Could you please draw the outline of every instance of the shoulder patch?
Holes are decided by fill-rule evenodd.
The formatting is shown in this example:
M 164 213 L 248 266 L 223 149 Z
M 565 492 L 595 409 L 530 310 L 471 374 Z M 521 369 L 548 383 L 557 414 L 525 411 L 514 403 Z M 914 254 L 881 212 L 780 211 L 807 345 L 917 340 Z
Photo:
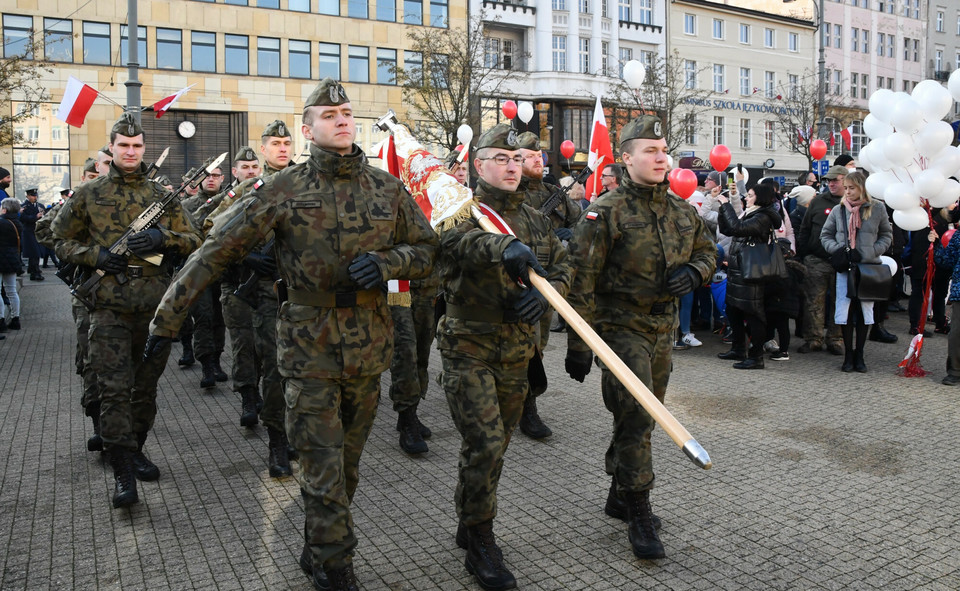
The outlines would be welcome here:
M 213 199 L 212 198 L 208 198 L 205 203 L 208 204 L 212 203 Z
M 253 189 L 259 189 L 264 184 L 264 180 L 262 178 L 258 178 L 253 184 Z
M 596 221 L 600 216 L 599 217 L 599 212 L 595 211 L 590 211 L 585 214 L 585 219 L 591 221 Z
M 231 189 L 227 193 L 227 197 L 231 198 L 232 199 L 236 197 L 236 195 L 235 191 Z

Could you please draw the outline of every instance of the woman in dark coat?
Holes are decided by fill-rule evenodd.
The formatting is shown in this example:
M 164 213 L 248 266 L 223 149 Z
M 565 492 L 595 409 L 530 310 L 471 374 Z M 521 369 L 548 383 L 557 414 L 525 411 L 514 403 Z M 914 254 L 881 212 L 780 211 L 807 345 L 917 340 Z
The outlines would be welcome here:
M 717 354 L 722 359 L 735 360 L 734 369 L 764 369 L 763 344 L 766 334 L 764 307 L 764 288 L 762 284 L 745 282 L 739 266 L 738 254 L 750 239 L 765 243 L 770 240 L 772 231 L 782 225 L 782 220 L 774 205 L 777 199 L 776 190 L 769 184 L 761 183 L 748 190 L 746 196 L 746 208 L 739 218 L 725 197 L 719 198 L 721 205 L 718 227 L 722 234 L 733 237 L 728 253 L 728 282 L 726 298 L 727 315 L 733 332 L 733 343 L 729 352 Z M 750 328 L 751 342 L 748 353 L 746 345 L 745 323 Z
M 0 275 L 5 294 L 9 300 L 9 310 L 4 310 L 0 317 L 0 331 L 5 331 L 7 327 L 7 318 L 9 317 L 9 327 L 16 330 L 20 329 L 20 301 L 17 291 L 16 276 L 22 272 L 22 260 L 21 255 L 23 227 L 19 220 L 20 204 L 16 199 L 8 198 L 0 201 Z

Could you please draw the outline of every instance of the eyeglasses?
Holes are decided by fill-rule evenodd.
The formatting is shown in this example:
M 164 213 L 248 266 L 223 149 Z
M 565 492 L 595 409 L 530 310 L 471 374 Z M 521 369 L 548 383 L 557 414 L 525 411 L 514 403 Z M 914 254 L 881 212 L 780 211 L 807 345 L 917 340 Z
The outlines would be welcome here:
M 601 177 L 604 178 L 615 178 L 615 175 L 611 174 L 602 174 Z
M 499 154 L 495 156 L 488 158 L 478 158 L 481 160 L 493 160 L 497 165 L 501 166 L 505 166 L 511 161 L 517 165 L 522 165 L 525 160 L 523 156 L 519 156 L 509 157 L 503 154 Z
M 216 173 L 212 173 L 208 174 L 208 177 L 213 178 L 221 178 L 225 175 L 217 173 Z

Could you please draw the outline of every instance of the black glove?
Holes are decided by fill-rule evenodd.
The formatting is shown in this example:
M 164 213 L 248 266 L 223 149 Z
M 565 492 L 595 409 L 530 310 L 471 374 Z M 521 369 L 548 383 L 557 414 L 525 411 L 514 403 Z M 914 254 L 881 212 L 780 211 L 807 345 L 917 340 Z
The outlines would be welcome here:
M 694 268 L 685 264 L 676 269 L 669 277 L 667 283 L 667 290 L 673 297 L 680 297 L 691 292 L 702 284 L 703 280 Z
M 571 378 L 582 383 L 591 370 L 594 356 L 591 351 L 576 351 L 568 349 L 565 361 L 565 370 Z
M 537 324 L 547 309 L 547 301 L 539 291 L 534 288 L 523 289 L 523 293 L 514 305 L 514 309 L 523 321 L 530 324 Z
M 862 256 L 857 249 L 852 249 L 848 251 L 848 256 L 850 263 L 854 263 L 853 264 L 861 262 Z
M 363 253 L 355 258 L 350 264 L 348 268 L 351 280 L 366 290 L 375 288 L 380 286 L 385 282 L 377 264 L 378 258 L 370 253 Z
M 127 246 L 132 253 L 139 254 L 154 253 L 159 251 L 164 241 L 164 234 L 157 228 L 149 228 L 132 235 L 127 240 Z
M 527 246 L 519 240 L 513 240 L 505 249 L 502 256 L 502 263 L 506 271 L 510 278 L 523 285 L 529 285 L 529 274 L 528 267 L 532 267 L 537 274 L 546 277 L 547 273 L 539 263 L 533 251 Z
M 253 252 L 243 259 L 243 263 L 255 273 L 262 276 L 270 278 L 275 277 L 277 270 L 275 259 L 272 256 Z
M 174 339 L 169 337 L 163 337 L 151 334 L 147 338 L 143 355 L 143 359 L 144 361 L 157 356 L 170 347 L 170 345 Z
M 841 249 L 830 255 L 829 262 L 832 268 L 838 272 L 845 272 L 849 270 L 850 260 L 847 249 Z
M 573 236 L 573 231 L 569 228 L 562 227 L 554 230 L 557 237 L 562 241 L 570 241 Z
M 128 264 L 126 257 L 112 253 L 107 248 L 101 247 L 100 248 L 96 265 L 96 268 L 103 270 L 107 274 L 119 274 L 125 272 Z

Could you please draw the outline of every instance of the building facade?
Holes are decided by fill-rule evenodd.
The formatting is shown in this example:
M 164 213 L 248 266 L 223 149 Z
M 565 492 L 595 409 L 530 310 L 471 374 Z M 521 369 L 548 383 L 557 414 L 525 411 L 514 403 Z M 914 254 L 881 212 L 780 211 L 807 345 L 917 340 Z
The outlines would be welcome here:
M 927 38 L 926 73 L 925 78 L 937 80 L 946 85 L 951 73 L 960 68 L 960 6 L 957 2 L 944 0 L 929 0 L 929 12 L 927 20 Z M 951 120 L 956 121 L 960 116 L 960 102 L 955 102 Z

